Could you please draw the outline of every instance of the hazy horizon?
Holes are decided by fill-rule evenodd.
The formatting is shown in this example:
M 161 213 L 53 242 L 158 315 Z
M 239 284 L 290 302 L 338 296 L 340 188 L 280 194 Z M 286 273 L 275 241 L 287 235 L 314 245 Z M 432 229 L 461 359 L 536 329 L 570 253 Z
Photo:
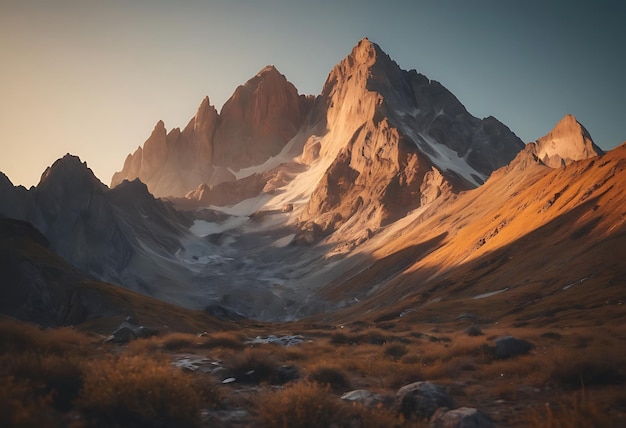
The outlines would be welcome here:
M 158 120 L 163 120 L 167 129 L 186 126 L 205 95 L 219 109 L 236 88 L 271 63 L 304 94 L 318 95 L 329 72 L 363 36 L 380 45 L 403 69 L 414 69 L 449 88 L 475 117 L 496 116 L 525 142 L 533 141 L 549 132 L 565 114 L 574 114 L 602 149 L 609 150 L 626 140 L 623 103 L 626 96 L 623 71 L 626 60 L 622 53 L 626 40 L 621 21 L 626 15 L 626 3 L 607 0 L 585 5 L 561 1 L 549 2 L 443 1 L 337 2 L 298 3 L 281 1 L 183 1 L 174 3 L 149 1 L 89 3 L 74 0 L 17 2 L 0 0 L 0 53 L 3 65 L 0 83 L 0 125 L 2 129 L 0 168 L 15 184 L 36 185 L 43 170 L 67 152 L 79 156 L 106 185 L 114 172 L 121 169 L 126 156 L 145 142 Z

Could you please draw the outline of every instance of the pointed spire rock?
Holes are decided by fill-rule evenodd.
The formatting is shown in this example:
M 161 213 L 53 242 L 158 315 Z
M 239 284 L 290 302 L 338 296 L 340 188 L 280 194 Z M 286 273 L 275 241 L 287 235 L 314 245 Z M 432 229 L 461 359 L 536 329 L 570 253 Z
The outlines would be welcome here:
M 279 153 L 286 143 L 298 132 L 305 118 L 306 110 L 303 106 L 303 98 L 298 93 L 297 89 L 273 66 L 267 66 L 244 84 L 236 89 L 234 93 L 224 105 L 220 113 L 220 126 L 216 133 L 215 155 L 214 162 L 219 165 L 227 166 L 236 170 L 247 167 L 260 164 Z
M 544 164 L 553 168 L 557 168 L 575 161 L 581 160 L 600 155 L 604 153 L 594 142 L 590 134 L 582 124 L 571 114 L 567 114 L 548 134 L 542 137 L 535 142 L 529 144 L 531 149 L 534 153 Z

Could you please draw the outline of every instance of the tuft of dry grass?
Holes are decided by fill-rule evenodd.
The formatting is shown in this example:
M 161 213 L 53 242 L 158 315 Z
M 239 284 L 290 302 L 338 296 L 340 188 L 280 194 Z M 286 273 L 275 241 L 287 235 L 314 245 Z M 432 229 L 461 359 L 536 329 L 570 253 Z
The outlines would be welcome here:
M 107 426 L 169 426 L 192 427 L 198 426 L 200 422 L 200 413 L 203 403 L 202 395 L 192 377 L 178 370 L 173 369 L 168 363 L 139 356 L 131 356 L 121 355 L 88 362 L 85 371 L 84 385 L 76 402 L 76 407 L 91 421 L 98 425 Z
M 309 428 L 326 427 L 387 428 L 406 426 L 419 426 L 416 424 L 406 425 L 401 417 L 392 412 L 382 409 L 369 409 L 359 404 L 352 404 L 344 402 L 331 394 L 329 388 L 316 383 L 306 382 L 297 382 L 284 389 L 272 392 L 265 393 L 260 396 L 255 407 L 255 426 L 272 427 Z
M 385 346 L 384 350 L 384 354 L 396 360 L 400 359 L 403 356 L 408 353 L 408 348 L 404 344 L 398 343 L 393 343 Z
M 219 332 L 213 333 L 206 337 L 204 343 L 203 348 L 225 348 L 238 350 L 243 349 L 244 345 L 245 335 L 239 332 L 230 331 L 228 332 Z
M 271 353 L 264 349 L 258 348 L 247 348 L 242 352 L 232 355 L 230 359 L 225 365 L 230 370 L 232 375 L 238 382 L 251 383 L 259 383 L 263 382 L 276 383 L 282 383 L 292 379 L 285 379 L 281 370 L 282 367 L 280 363 Z
M 22 351 L 35 352 L 48 352 L 62 354 L 71 351 L 76 351 L 93 340 L 87 336 L 71 327 L 65 327 L 54 329 L 41 329 L 35 325 L 14 320 L 8 319 L 2 319 L 0 322 L 0 353 L 7 352 L 18 352 Z
M 54 409 L 64 412 L 70 410 L 74 401 L 83 385 L 83 379 L 82 362 L 75 356 L 67 355 L 24 353 L 15 355 L 3 355 L 0 361 L 3 369 L 12 375 L 28 384 L 34 397 L 38 399 L 49 399 L 49 403 Z
M 321 365 L 313 368 L 309 373 L 308 378 L 310 381 L 318 383 L 322 385 L 327 386 L 336 391 L 346 391 L 350 389 L 350 382 L 346 373 L 340 367 Z
M 130 342 L 128 346 L 130 350 L 136 353 L 152 353 L 160 350 L 169 351 L 179 351 L 201 349 L 212 349 L 217 348 L 238 350 L 244 348 L 245 335 L 235 332 L 217 332 L 206 335 L 199 336 L 194 334 L 174 332 L 161 336 L 155 336 L 148 338 L 140 339 Z
M 592 393 L 586 392 L 584 389 L 572 396 L 563 399 L 556 403 L 545 403 L 545 405 L 533 410 L 530 415 L 528 424 L 538 428 L 576 428 L 599 427 L 616 427 L 624 425 L 623 415 L 613 412 L 608 411 L 609 406 L 605 400 L 594 398 Z M 624 395 L 622 391 L 622 399 Z

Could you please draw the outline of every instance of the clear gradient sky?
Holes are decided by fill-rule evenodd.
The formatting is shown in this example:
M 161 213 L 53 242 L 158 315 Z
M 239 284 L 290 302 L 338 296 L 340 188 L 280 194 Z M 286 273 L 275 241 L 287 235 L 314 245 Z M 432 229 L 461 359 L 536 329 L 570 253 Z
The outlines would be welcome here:
M 377 42 L 403 69 L 415 69 L 449 88 L 475 117 L 495 116 L 511 128 L 526 143 L 545 135 L 567 112 L 575 115 L 588 129 L 599 146 L 609 150 L 626 140 L 626 0 L 575 1 L 547 0 L 391 0 L 383 1 L 353 0 L 191 0 L 171 1 L 149 0 L 0 0 L 0 168 L 15 184 L 36 185 L 44 169 L 67 152 L 80 156 L 106 185 L 115 171 L 121 168 L 126 155 L 142 145 L 158 120 L 163 119 L 168 129 L 185 126 L 206 94 L 218 110 L 235 89 L 268 64 L 274 64 L 303 94 L 319 94 L 329 72 L 363 36 Z

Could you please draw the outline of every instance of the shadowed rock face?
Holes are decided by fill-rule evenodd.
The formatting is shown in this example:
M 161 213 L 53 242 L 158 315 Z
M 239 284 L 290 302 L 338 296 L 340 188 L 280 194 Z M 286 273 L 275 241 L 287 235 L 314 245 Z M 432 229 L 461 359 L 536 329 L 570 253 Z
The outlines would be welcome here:
M 528 148 L 534 155 L 546 165 L 552 168 L 557 168 L 575 161 L 581 160 L 600 155 L 604 153 L 593 141 L 591 136 L 587 130 L 578 122 L 574 116 L 568 114 L 558 123 L 552 131 L 535 142 L 528 144 Z
M 270 157 L 279 153 L 283 147 L 299 130 L 307 110 L 305 99 L 299 95 L 296 88 L 273 66 L 267 66 L 244 85 L 238 87 L 232 96 L 224 105 L 220 114 L 220 125 L 216 132 L 214 163 L 237 170 L 262 163 Z
M 78 268 L 100 279 L 124 285 L 129 288 L 146 292 L 146 272 L 138 272 L 135 266 L 147 247 L 151 252 L 170 257 L 181 245 L 179 240 L 190 224 L 187 219 L 168 205 L 150 195 L 145 185 L 139 181 L 125 182 L 111 190 L 99 181 L 90 169 L 75 156 L 67 155 L 57 161 L 43 173 L 40 183 L 29 190 L 4 184 L 0 190 L 3 197 L 0 206 L 0 215 L 30 222 L 48 239 L 50 249 Z
M 128 156 L 121 171 L 114 174 L 110 187 L 115 187 L 123 181 L 138 178 L 147 185 L 151 193 L 158 197 L 173 196 L 182 197 L 202 184 L 213 185 L 236 179 L 230 171 L 261 164 L 269 158 L 279 153 L 284 146 L 298 131 L 307 113 L 309 102 L 305 97 L 299 95 L 295 87 L 272 66 L 268 66 L 243 85 L 239 87 L 224 105 L 219 115 L 206 96 L 196 114 L 182 131 L 176 127 L 168 133 L 163 122 L 159 121 L 144 145 Z

